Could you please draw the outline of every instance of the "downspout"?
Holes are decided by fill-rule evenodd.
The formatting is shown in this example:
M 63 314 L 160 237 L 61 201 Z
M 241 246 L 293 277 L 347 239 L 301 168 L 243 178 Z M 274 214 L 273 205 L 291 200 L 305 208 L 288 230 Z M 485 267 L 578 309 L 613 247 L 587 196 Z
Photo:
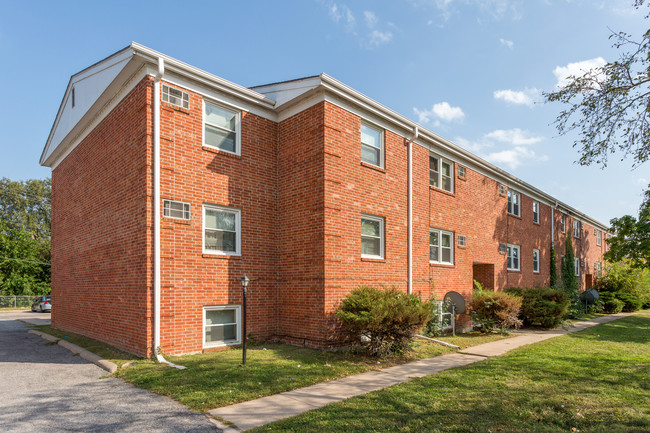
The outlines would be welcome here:
M 153 129 L 153 188 L 154 204 L 153 208 L 154 212 L 154 320 L 154 352 L 158 361 L 179 369 L 185 369 L 186 367 L 174 364 L 164 359 L 160 352 L 160 344 L 161 276 L 161 256 L 160 225 L 161 221 L 160 208 L 160 98 L 161 79 L 164 73 L 164 61 L 160 56 L 158 59 L 158 71 L 154 78 Z
M 415 126 L 413 132 L 413 136 L 407 143 L 407 164 L 408 168 L 407 195 L 407 202 L 408 200 L 407 211 L 408 239 L 407 243 L 408 255 L 408 263 L 407 290 L 408 294 L 412 294 L 413 290 L 413 258 L 412 243 L 413 245 L 412 213 L 413 203 L 412 205 L 413 187 L 412 144 L 419 136 L 419 130 L 417 126 Z

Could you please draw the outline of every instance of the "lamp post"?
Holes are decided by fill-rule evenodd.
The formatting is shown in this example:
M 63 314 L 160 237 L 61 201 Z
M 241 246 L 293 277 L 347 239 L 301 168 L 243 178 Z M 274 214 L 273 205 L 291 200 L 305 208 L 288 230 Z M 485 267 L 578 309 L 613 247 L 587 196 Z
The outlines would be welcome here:
M 247 337 L 247 332 L 246 328 L 247 322 L 247 303 L 246 298 L 247 292 L 247 288 L 249 281 L 249 279 L 245 274 L 241 279 L 243 295 L 243 344 L 242 361 L 242 365 L 246 365 L 246 354 L 247 348 L 246 344 L 247 340 L 246 335 Z

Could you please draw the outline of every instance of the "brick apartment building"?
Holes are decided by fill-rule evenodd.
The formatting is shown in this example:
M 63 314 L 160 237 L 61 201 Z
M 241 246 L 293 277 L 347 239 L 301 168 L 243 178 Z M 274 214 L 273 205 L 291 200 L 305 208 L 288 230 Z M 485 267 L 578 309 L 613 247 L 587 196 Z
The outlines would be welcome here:
M 566 236 L 572 237 L 582 288 L 590 287 L 601 266 L 607 227 L 584 214 L 385 107 L 325 74 L 247 89 L 134 43 L 71 77 L 40 162 L 52 169 L 52 291 L 56 306 L 51 316 L 54 327 L 89 336 L 141 356 L 152 356 L 157 346 L 165 355 L 198 352 L 241 342 L 241 277 L 246 273 L 251 279 L 248 290 L 248 330 L 257 339 L 273 338 L 320 348 L 336 344 L 336 324 L 331 314 L 348 291 L 362 284 L 392 286 L 438 300 L 451 289 L 470 297 L 474 278 L 490 289 L 548 285 L 551 242 L 561 258 Z

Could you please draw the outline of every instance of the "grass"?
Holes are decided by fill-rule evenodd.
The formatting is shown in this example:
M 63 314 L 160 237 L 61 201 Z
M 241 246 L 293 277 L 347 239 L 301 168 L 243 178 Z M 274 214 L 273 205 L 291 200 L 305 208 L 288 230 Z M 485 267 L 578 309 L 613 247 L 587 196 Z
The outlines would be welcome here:
M 508 354 L 460 368 L 453 369 L 351 399 L 253 430 L 257 432 L 267 431 L 324 432 L 394 432 L 523 432 L 540 433 L 571 432 L 594 433 L 637 433 L 650 431 L 650 311 L 646 310 L 633 316 L 514 350 Z

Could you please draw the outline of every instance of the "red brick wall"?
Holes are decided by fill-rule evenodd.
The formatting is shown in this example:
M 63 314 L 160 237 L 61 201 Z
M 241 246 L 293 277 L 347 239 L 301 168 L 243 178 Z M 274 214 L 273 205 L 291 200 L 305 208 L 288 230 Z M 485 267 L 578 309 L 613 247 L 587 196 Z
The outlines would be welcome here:
M 136 354 L 145 355 L 150 335 L 149 321 L 151 304 L 148 289 L 147 227 L 146 223 L 147 203 L 146 175 L 147 171 L 147 99 L 153 89 L 145 78 L 52 172 L 52 294 L 53 300 L 52 323 L 55 328 L 83 334 Z

